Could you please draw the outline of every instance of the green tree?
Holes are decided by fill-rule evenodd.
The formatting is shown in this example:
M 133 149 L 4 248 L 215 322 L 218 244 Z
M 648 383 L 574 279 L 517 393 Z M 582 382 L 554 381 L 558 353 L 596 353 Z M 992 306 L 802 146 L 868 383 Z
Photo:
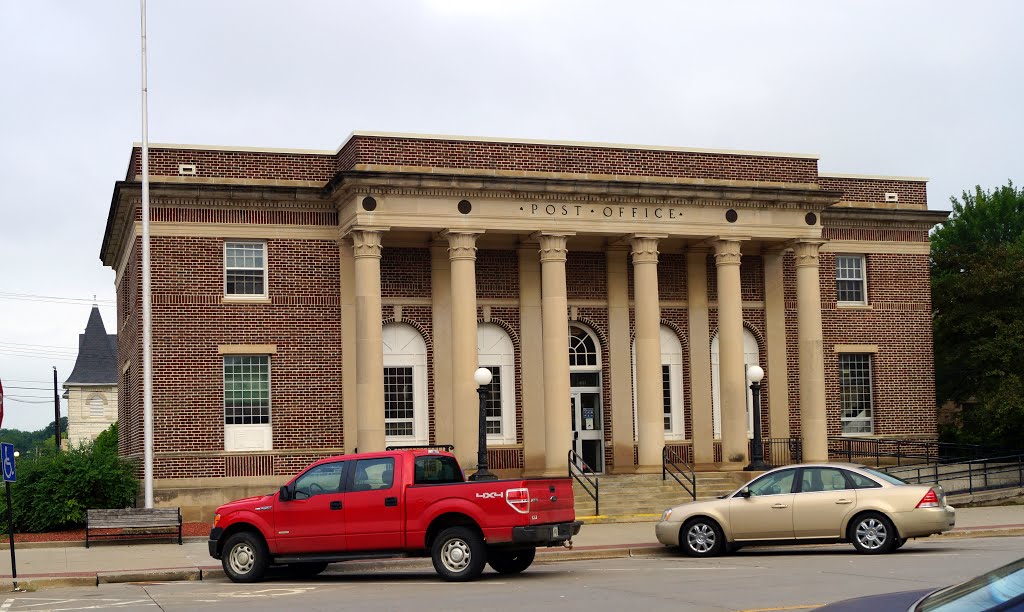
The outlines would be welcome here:
M 134 474 L 134 463 L 117 456 L 117 425 L 113 424 L 93 441 L 59 453 L 52 444 L 39 444 L 38 451 L 19 457 L 17 465 L 17 482 L 12 485 L 12 505 L 16 531 L 38 532 L 73 528 L 84 526 L 87 508 L 121 508 L 134 506 L 138 484 Z M 0 511 L 6 513 L 6 499 L 0 499 Z M 8 526 L 4 520 L 3 531 Z
M 953 212 L 949 220 L 933 233 L 931 239 L 935 358 L 938 402 L 950 400 L 966 405 L 961 424 L 946 432 L 947 437 L 961 441 L 1017 448 L 1024 447 L 1024 191 L 1009 183 L 988 192 L 977 186 L 973 193 L 964 192 L 961 201 L 951 197 Z
M 52 447 L 55 447 L 54 438 L 54 422 L 51 421 L 45 428 L 35 431 L 24 431 L 17 429 L 0 429 L 0 441 L 13 444 L 15 449 L 23 454 L 34 450 L 41 445 L 48 444 Z M 61 426 L 62 438 L 66 438 L 67 426 L 67 417 L 61 417 Z

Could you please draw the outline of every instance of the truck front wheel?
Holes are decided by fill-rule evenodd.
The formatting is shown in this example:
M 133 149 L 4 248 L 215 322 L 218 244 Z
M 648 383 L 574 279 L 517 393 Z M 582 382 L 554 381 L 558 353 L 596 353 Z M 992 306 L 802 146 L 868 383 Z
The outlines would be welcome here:
M 456 526 L 448 528 L 441 532 L 432 545 L 432 560 L 435 570 L 444 580 L 458 582 L 474 580 L 480 576 L 486 562 L 487 551 L 481 536 L 473 530 L 465 527 Z
M 232 535 L 225 542 L 222 555 L 222 565 L 226 575 L 234 582 L 239 583 L 259 582 L 264 576 L 269 563 L 269 551 L 261 536 L 250 532 L 240 532 Z
M 517 574 L 523 572 L 531 565 L 535 558 L 536 552 L 536 548 L 528 548 L 524 549 L 512 550 L 492 549 L 488 551 L 488 563 L 498 574 Z

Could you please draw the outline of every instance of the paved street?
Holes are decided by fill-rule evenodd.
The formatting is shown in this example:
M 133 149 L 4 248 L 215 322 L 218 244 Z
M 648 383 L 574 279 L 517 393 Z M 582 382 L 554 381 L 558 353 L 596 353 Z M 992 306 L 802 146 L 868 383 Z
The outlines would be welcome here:
M 0 602 L 0 610 L 66 611 L 77 610 L 265 610 L 300 609 L 309 611 L 347 609 L 370 610 L 509 610 L 513 609 L 608 610 L 707 610 L 808 609 L 840 599 L 866 594 L 939 586 L 957 582 L 1020 557 L 1024 548 L 1024 536 L 911 542 L 897 554 L 878 556 L 857 556 L 848 545 L 779 549 L 745 549 L 731 556 L 703 562 L 683 557 L 641 557 L 537 564 L 521 576 L 506 578 L 487 572 L 479 582 L 460 584 L 439 582 L 427 562 L 397 570 L 383 564 L 373 571 L 363 566 L 354 571 L 342 564 L 333 565 L 328 573 L 309 581 L 272 580 L 255 585 L 234 585 L 225 579 L 155 584 L 105 584 L 93 589 L 77 588 L 6 594 Z

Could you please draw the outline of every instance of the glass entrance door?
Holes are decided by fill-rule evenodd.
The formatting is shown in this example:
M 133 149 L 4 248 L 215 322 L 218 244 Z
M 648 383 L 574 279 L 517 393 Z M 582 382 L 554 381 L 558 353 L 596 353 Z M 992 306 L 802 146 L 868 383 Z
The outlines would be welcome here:
M 570 393 L 572 414 L 573 446 L 575 451 L 595 473 L 603 473 L 603 437 L 602 398 L 599 372 L 572 372 Z

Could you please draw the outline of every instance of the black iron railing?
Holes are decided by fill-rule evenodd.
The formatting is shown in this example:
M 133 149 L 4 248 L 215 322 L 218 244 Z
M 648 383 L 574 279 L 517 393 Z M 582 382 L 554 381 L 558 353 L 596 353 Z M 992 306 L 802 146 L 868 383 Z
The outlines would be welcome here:
M 786 438 L 761 438 L 763 461 L 771 467 L 777 467 L 802 462 L 803 458 L 802 451 L 802 439 L 798 437 L 790 437 Z M 749 456 L 753 456 L 753 440 L 751 440 L 748 447 Z
M 947 494 L 973 493 L 983 491 L 1010 488 L 1024 488 L 1024 453 L 999 457 L 992 457 L 956 463 L 936 463 L 899 467 L 888 467 L 886 472 L 912 484 L 940 483 Z
M 594 500 L 595 506 L 594 515 L 600 515 L 599 506 L 599 478 L 592 468 L 576 453 L 574 449 L 570 449 L 568 453 L 568 475 L 581 485 L 585 492 Z
M 693 470 L 673 448 L 665 446 L 662 453 L 663 481 L 671 476 L 691 497 L 695 502 L 697 495 L 697 483 L 696 476 Z
M 405 445 L 387 446 L 385 450 L 387 451 L 411 449 L 432 449 L 430 448 L 440 449 L 449 452 L 454 452 L 454 445 L 448 444 L 422 444 L 420 445 Z
M 830 459 L 869 464 L 872 463 L 877 467 L 894 464 L 900 466 L 907 464 L 940 464 L 972 461 L 992 457 L 1016 455 L 1020 452 L 990 446 L 948 443 L 929 440 L 886 438 L 830 437 L 828 442 Z

